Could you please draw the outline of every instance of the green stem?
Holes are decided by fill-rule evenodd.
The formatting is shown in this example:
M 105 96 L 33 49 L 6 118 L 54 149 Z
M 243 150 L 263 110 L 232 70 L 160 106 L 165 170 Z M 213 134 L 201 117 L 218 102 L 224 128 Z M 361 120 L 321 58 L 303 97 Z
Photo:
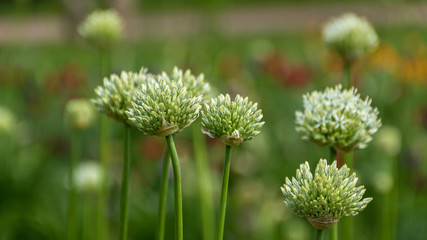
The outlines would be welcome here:
M 71 133 L 71 151 L 69 171 L 69 184 L 70 188 L 69 193 L 68 209 L 67 230 L 67 240 L 76 240 L 78 231 L 77 226 L 77 198 L 76 191 L 74 183 L 74 170 L 79 159 L 81 155 L 80 140 L 76 132 Z
M 227 194 L 228 190 L 229 174 L 231 162 L 231 146 L 227 145 L 226 146 L 225 157 L 223 173 L 222 186 L 221 191 L 220 210 L 218 224 L 217 240 L 221 240 L 223 239 L 224 229 L 225 218 L 226 212 Z
M 159 240 L 163 240 L 165 235 L 165 231 L 166 209 L 167 198 L 168 186 L 169 169 L 170 165 L 170 156 L 169 151 L 167 151 L 164 158 L 163 163 L 161 181 L 161 187 L 159 200 L 158 217 L 157 238 Z
M 343 79 L 343 88 L 346 89 L 351 88 L 352 84 L 352 62 L 350 61 L 345 61 L 344 65 L 345 71 L 345 79 Z
M 92 205 L 91 203 L 92 199 L 90 195 L 90 193 L 85 192 L 84 194 L 83 192 L 84 197 L 83 210 L 83 222 L 82 226 L 83 230 L 83 240 L 89 240 L 93 239 L 93 228 L 92 209 Z
M 182 200 L 181 176 L 181 174 L 180 165 L 172 134 L 168 136 L 166 136 L 166 140 L 168 145 L 170 155 L 171 155 L 173 169 L 174 179 L 174 195 L 175 207 L 176 235 L 176 239 L 179 240 L 183 240 L 183 223 Z
M 129 189 L 130 155 L 130 126 L 125 123 L 124 124 L 123 138 L 124 148 L 124 160 L 122 178 L 121 194 L 120 203 L 120 227 L 119 240 L 125 240 L 127 235 L 127 223 L 128 209 Z
M 100 187 L 98 191 L 97 214 L 96 218 L 97 220 L 97 240 L 102 240 L 106 238 L 105 232 L 106 232 L 105 208 L 107 200 L 106 201 L 107 195 L 107 182 L 108 173 L 107 175 L 108 165 L 108 152 L 109 147 L 108 128 L 108 118 L 102 114 L 100 117 L 100 153 L 99 158 L 101 170 L 103 174 L 102 182 Z
M 323 230 L 319 229 L 315 229 L 315 238 L 313 239 L 318 240 L 322 240 L 323 238 Z
M 336 223 L 331 229 L 331 233 L 330 237 L 331 235 L 330 239 L 333 240 L 338 240 L 338 223 Z
M 399 180 L 398 167 L 397 163 L 398 163 L 397 159 L 393 158 L 394 161 L 389 161 L 393 164 L 392 168 L 393 178 L 393 187 L 390 194 L 390 200 L 391 204 L 390 211 L 390 225 L 389 229 L 391 237 L 390 239 L 392 240 L 396 239 L 399 211 L 398 213 L 399 193 Z
M 192 126 L 193 142 L 195 161 L 197 169 L 200 197 L 200 209 L 202 221 L 203 240 L 214 240 L 214 221 L 213 200 L 212 191 L 211 178 L 208 161 L 207 160 L 207 151 L 206 144 L 204 140 L 203 136 L 198 124 L 193 124 Z
M 332 161 L 336 160 L 336 150 L 332 147 L 330 147 L 330 160 L 329 158 L 330 162 L 334 162 Z
M 106 235 L 107 229 L 106 227 L 107 223 L 105 215 L 106 210 L 108 191 L 107 180 L 108 174 L 107 175 L 108 167 L 108 153 L 110 144 L 109 140 L 108 131 L 109 128 L 108 123 L 108 117 L 102 115 L 100 119 L 100 149 L 99 160 L 101 164 L 101 170 L 104 174 L 103 181 L 99 189 L 98 193 L 98 197 L 96 218 L 97 222 L 96 239 L 98 240 L 102 240 L 106 239 L 107 233 Z M 111 73 L 111 50 L 99 51 L 99 59 L 100 79 L 102 83 L 104 77 Z
M 341 224 L 340 225 L 342 228 L 342 234 L 341 238 L 344 239 L 349 240 L 353 240 L 354 238 L 354 218 L 350 216 L 351 217 L 346 217 L 341 220 Z M 344 154 L 344 162 L 349 168 L 354 170 L 353 165 L 354 167 L 353 158 L 354 152 L 349 152 Z
M 336 223 L 331 229 L 330 239 L 333 240 L 337 240 L 338 238 L 338 223 Z M 330 159 L 331 157 L 330 161 L 333 162 L 335 159 L 336 161 L 336 154 L 337 154 L 336 150 L 332 147 L 330 147 Z

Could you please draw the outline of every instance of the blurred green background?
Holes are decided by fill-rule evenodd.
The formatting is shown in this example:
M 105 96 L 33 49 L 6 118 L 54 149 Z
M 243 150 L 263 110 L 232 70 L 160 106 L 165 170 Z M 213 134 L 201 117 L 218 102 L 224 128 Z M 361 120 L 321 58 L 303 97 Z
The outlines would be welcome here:
M 312 239 L 312 229 L 307 221 L 296 216 L 285 208 L 280 188 L 286 176 L 294 176 L 299 164 L 308 161 L 313 168 L 319 159 L 329 157 L 329 150 L 301 140 L 294 128 L 295 111 L 302 108 L 302 93 L 340 83 L 342 64 L 338 56 L 325 47 L 321 38 L 321 24 L 330 17 L 349 11 L 372 16 L 381 42 L 377 50 L 355 65 L 354 76 L 360 93 L 373 99 L 373 105 L 378 107 L 383 124 L 396 127 L 402 136 L 401 149 L 396 157 L 387 156 L 376 139 L 365 149 L 357 151 L 355 155 L 359 183 L 366 186 L 365 196 L 374 198 L 365 211 L 355 217 L 357 239 L 424 239 L 427 234 L 427 32 L 423 16 L 416 15 L 427 6 L 419 1 L 351 1 L 276 1 L 212 0 L 208 2 L 191 0 L 181 1 L 100 1 L 8 0 L 0 3 L 0 106 L 13 113 L 13 121 L 1 121 L 7 118 L 0 111 L 0 239 L 65 239 L 68 194 L 67 177 L 70 154 L 70 134 L 63 122 L 63 107 L 69 99 L 94 97 L 93 88 L 101 83 L 98 53 L 76 35 L 75 28 L 85 15 L 97 7 L 111 6 L 118 9 L 126 24 L 126 37 L 112 49 L 112 72 L 137 71 L 144 65 L 154 72 L 171 71 L 173 66 L 190 69 L 195 73 L 203 73 L 216 92 L 245 95 L 258 102 L 266 123 L 260 135 L 236 148 L 233 152 L 225 233 L 225 239 L 263 240 L 268 239 Z M 164 139 L 142 136 L 133 129 L 129 239 L 155 239 L 155 233 L 162 158 L 165 150 Z M 184 239 L 202 239 L 198 184 L 190 130 L 185 130 L 176 137 L 183 173 L 184 208 Z M 118 234 L 118 206 L 121 171 L 121 124 L 110 121 L 112 143 L 109 170 L 109 199 L 108 203 L 109 239 L 115 239 Z M 218 208 L 224 146 L 215 140 L 206 138 L 214 193 L 214 206 Z M 96 124 L 82 134 L 84 161 L 98 158 L 98 128 Z M 264 12 L 280 15 L 280 10 L 291 9 L 295 15 L 277 19 L 278 26 L 272 26 L 270 18 L 257 15 L 257 28 L 246 28 L 245 23 L 259 7 Z M 167 239 L 173 239 L 173 191 L 170 187 L 168 202 Z M 168 16 L 190 17 L 195 12 L 202 23 L 184 20 L 171 22 Z M 406 16 L 396 20 L 390 13 L 396 12 Z M 91 201 L 91 196 L 78 196 L 83 201 Z M 284 19 L 295 20 L 283 24 L 283 30 L 279 26 Z M 241 10 L 248 11 L 249 16 L 242 17 Z M 228 22 L 237 23 L 225 31 Z M 398 224 L 389 225 L 395 218 Z

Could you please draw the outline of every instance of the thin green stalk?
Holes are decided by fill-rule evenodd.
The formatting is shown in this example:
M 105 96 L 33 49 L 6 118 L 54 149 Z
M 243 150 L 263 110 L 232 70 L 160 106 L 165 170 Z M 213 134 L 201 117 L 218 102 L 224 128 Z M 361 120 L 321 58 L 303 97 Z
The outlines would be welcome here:
M 330 239 L 333 240 L 338 240 L 338 223 L 336 223 L 331 229 L 330 235 Z M 336 161 L 336 150 L 332 147 L 330 147 L 330 160 L 332 163 L 335 159 Z
M 104 174 L 104 178 L 98 193 L 97 212 L 97 229 L 96 240 L 102 240 L 106 239 L 107 225 L 105 214 L 107 202 L 108 190 L 107 184 L 108 180 L 107 178 L 108 176 L 107 172 L 108 170 L 108 153 L 110 144 L 109 140 L 108 131 L 109 128 L 108 123 L 108 118 L 104 114 L 100 118 L 100 150 L 99 159 L 102 171 Z M 99 51 L 99 60 L 100 78 L 101 80 L 111 72 L 111 50 L 106 50 L 104 51 Z
M 162 170 L 161 183 L 161 187 L 159 201 L 158 215 L 157 234 L 157 239 L 159 240 L 163 240 L 165 236 L 165 232 L 166 210 L 167 197 L 168 187 L 168 181 L 169 173 L 170 161 L 170 156 L 169 151 L 166 151 L 166 153 L 164 157 Z
M 342 228 L 342 234 L 341 238 L 344 239 L 349 240 L 353 240 L 354 238 L 354 217 L 350 217 L 345 217 L 341 220 L 341 224 L 340 225 Z M 354 152 L 349 152 L 344 154 L 344 163 L 351 169 L 353 169 L 354 164 L 353 162 L 353 158 Z
M 92 240 L 94 235 L 93 232 L 93 220 L 92 216 L 93 210 L 92 198 L 91 193 L 89 193 L 85 192 L 83 198 L 84 198 L 83 207 L 83 220 L 82 229 L 83 235 L 82 239 L 85 240 Z
M 122 178 L 121 194 L 120 203 L 120 227 L 119 240 L 125 240 L 127 235 L 127 223 L 128 209 L 129 189 L 130 155 L 130 126 L 125 123 L 124 124 L 123 138 L 124 148 L 124 158 Z
M 207 159 L 207 151 L 206 144 L 204 140 L 203 136 L 198 124 L 193 124 L 192 127 L 193 138 L 193 142 L 195 161 L 197 169 L 199 187 L 200 199 L 200 209 L 202 220 L 202 224 L 203 240 L 214 240 L 214 218 L 213 201 L 211 179 L 210 171 L 209 166 Z
M 166 139 L 171 157 L 174 177 L 174 191 L 175 213 L 175 218 L 176 234 L 175 239 L 179 240 L 183 240 L 183 223 L 182 200 L 181 176 L 180 164 L 178 157 L 173 138 L 173 134 L 165 137 Z
M 351 88 L 353 82 L 352 79 L 352 62 L 350 61 L 345 61 L 344 66 L 345 74 L 345 78 L 343 80 L 343 88 L 346 89 Z
M 104 115 L 100 115 L 100 152 L 99 157 L 101 170 L 103 173 L 103 177 L 101 185 L 98 191 L 97 214 L 96 218 L 97 222 L 97 240 L 101 240 L 106 239 L 106 220 L 105 216 L 107 192 L 107 182 L 108 173 L 107 175 L 108 167 L 108 151 L 109 147 L 108 130 L 108 118 Z
M 313 239 L 318 240 L 322 240 L 323 238 L 323 230 L 319 229 L 316 229 L 315 227 L 315 238 Z
M 223 239 L 224 229 L 225 218 L 226 212 L 227 194 L 228 190 L 229 174 L 231 162 L 231 146 L 227 145 L 226 146 L 225 157 L 223 173 L 222 185 L 220 205 L 220 210 L 218 224 L 217 240 L 221 240 Z
M 76 191 L 74 183 L 74 170 L 76 165 L 79 160 L 81 153 L 80 140 L 76 132 L 72 132 L 71 137 L 71 151 L 69 171 L 69 184 L 70 188 L 69 193 L 68 209 L 67 230 L 67 240 L 74 240 L 78 239 L 77 236 L 78 229 L 77 228 L 77 198 Z
M 394 182 L 393 187 L 390 193 L 390 200 L 391 204 L 390 209 L 390 225 L 389 229 L 391 238 L 389 239 L 393 240 L 397 238 L 398 219 L 399 215 L 398 209 L 399 197 L 399 169 L 397 163 L 397 159 L 393 158 L 393 161 L 389 161 L 394 165 L 392 166 L 393 180 Z

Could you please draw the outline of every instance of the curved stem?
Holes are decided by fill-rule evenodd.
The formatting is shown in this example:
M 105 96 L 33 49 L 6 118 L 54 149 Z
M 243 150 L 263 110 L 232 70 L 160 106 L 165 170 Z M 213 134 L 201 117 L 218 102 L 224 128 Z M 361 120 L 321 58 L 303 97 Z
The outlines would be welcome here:
M 169 169 L 170 165 L 170 155 L 168 149 L 164 157 L 162 170 L 161 183 L 161 187 L 159 201 L 158 216 L 157 237 L 158 240 L 163 240 L 165 235 L 165 231 L 166 209 L 167 198 L 168 186 Z
M 227 145 L 226 146 L 225 157 L 223 173 L 221 196 L 220 205 L 220 210 L 218 224 L 217 240 L 221 240 L 223 239 L 224 227 L 226 211 L 227 195 L 228 190 L 229 174 L 231 162 L 231 146 Z
M 323 230 L 319 229 L 315 229 L 315 238 L 313 239 L 318 240 L 322 240 L 323 238 Z
M 129 183 L 130 161 L 130 127 L 125 122 L 124 125 L 123 139 L 124 147 L 124 160 L 122 178 L 121 194 L 120 203 L 120 228 L 119 239 L 122 240 L 126 239 L 127 233 L 127 222 L 128 210 L 129 188 Z
M 181 174 L 180 165 L 172 134 L 168 136 L 166 136 L 166 140 L 168 145 L 170 155 L 171 155 L 173 169 L 174 179 L 174 198 L 175 204 L 176 238 L 178 240 L 183 240 L 183 223 L 182 200 L 181 176 Z
M 192 124 L 192 131 L 195 162 L 196 164 L 198 177 L 199 181 L 200 205 L 200 209 L 202 220 L 202 224 L 203 240 L 214 240 L 214 214 L 213 205 L 212 188 L 210 171 L 207 156 L 207 152 L 206 143 L 204 140 L 199 124 Z
M 74 170 L 76 165 L 79 160 L 81 152 L 79 137 L 77 135 L 74 131 L 71 135 L 71 151 L 69 171 L 69 188 L 70 186 L 69 195 L 68 208 L 67 231 L 67 240 L 73 240 L 77 239 L 77 231 L 78 233 L 77 224 L 77 198 L 76 191 L 74 183 Z

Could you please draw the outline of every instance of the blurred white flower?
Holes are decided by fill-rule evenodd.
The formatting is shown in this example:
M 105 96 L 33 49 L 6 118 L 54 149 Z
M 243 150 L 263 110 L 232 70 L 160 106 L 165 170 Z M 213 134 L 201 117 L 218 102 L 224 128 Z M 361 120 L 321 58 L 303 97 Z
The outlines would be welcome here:
M 379 41 L 376 32 L 369 22 L 364 18 L 362 18 L 352 13 L 347 13 L 339 17 L 331 19 L 324 27 L 323 32 L 323 37 L 326 44 L 334 49 L 347 61 L 352 61 L 359 58 L 368 52 L 376 49 Z
M 85 21 L 79 25 L 78 30 L 81 36 L 86 39 L 96 47 L 100 49 L 107 49 L 111 47 L 113 43 L 117 41 L 121 37 L 123 28 L 122 20 L 118 14 L 115 10 L 110 9 L 108 10 L 96 10 L 86 17 Z
M 391 126 L 383 126 L 378 132 L 375 142 L 377 147 L 385 154 L 390 157 L 395 157 L 400 152 L 401 148 L 402 137 L 400 132 L 398 128 Z
M 102 170 L 100 166 L 97 162 L 91 161 L 87 161 L 79 164 L 76 168 L 74 174 L 74 184 L 77 190 L 77 191 L 90 193 L 93 192 L 97 192 L 102 185 L 104 175 Z
M 76 130 L 83 130 L 88 128 L 93 123 L 95 116 L 95 110 L 93 106 L 89 100 L 83 99 L 75 99 L 68 101 L 65 107 L 64 120 L 65 124 L 70 128 Z
M 7 135 L 11 135 L 14 131 L 16 126 L 16 122 L 14 114 L 7 108 L 0 106 L 0 135 L 4 134 Z

